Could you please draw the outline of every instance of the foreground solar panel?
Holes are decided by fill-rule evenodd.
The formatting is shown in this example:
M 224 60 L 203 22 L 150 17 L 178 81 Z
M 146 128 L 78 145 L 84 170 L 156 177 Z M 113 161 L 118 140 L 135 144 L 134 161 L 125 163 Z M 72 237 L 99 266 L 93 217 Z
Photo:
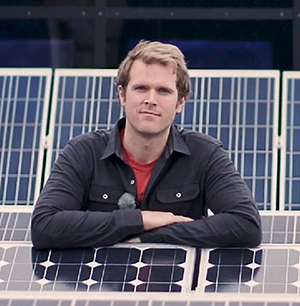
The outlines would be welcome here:
M 255 293 L 266 294 L 300 294 L 300 247 L 296 246 L 275 246 L 269 245 L 256 249 L 242 249 L 234 248 L 207 250 L 202 250 L 201 257 L 200 271 L 197 290 L 199 293 L 208 292 Z
M 67 296 L 63 293 L 57 293 L 55 298 L 44 293 L 43 296 L 18 296 L 18 294 L 11 295 L 5 294 L 5 298 L 0 298 L 0 305 L 3 306 L 300 306 L 297 297 L 289 295 L 280 295 L 276 297 L 272 296 L 236 295 L 209 294 L 209 296 L 193 294 L 182 294 L 178 295 L 161 293 L 159 295 L 150 293 L 144 294 L 135 293 L 133 297 L 124 293 L 115 293 L 114 295 L 102 293 L 96 296 L 91 293 L 83 295 L 79 293 L 72 294 L 72 297 Z
M 41 136 L 46 134 L 42 122 L 47 120 L 48 105 L 49 101 L 51 76 L 51 69 L 0 69 L 0 201 L 1 205 L 32 205 L 34 201 L 35 195 L 38 191 L 37 187 L 41 181 L 42 152 L 39 152 Z
M 52 250 L 38 251 L 27 245 L 17 245 L 1 244 L 0 249 L 0 291 L 11 291 L 15 290 L 32 291 L 90 291 L 147 292 L 155 291 L 166 292 L 186 292 L 190 290 L 191 286 L 195 253 L 193 248 L 157 245 L 142 245 L 138 246 L 122 244 L 109 248 L 68 250 Z
M 280 208 L 283 210 L 300 210 L 300 128 L 300 72 L 283 72 L 283 79 L 282 110 L 282 151 L 281 166 L 282 170 L 280 196 Z
M 275 210 L 276 200 L 277 152 L 278 111 L 279 71 L 215 71 L 196 70 L 190 72 L 193 92 L 185 107 L 183 114 L 177 117 L 176 123 L 183 127 L 209 134 L 221 140 L 229 154 L 257 200 L 260 209 L 270 210 L 271 208 Z M 80 134 L 99 128 L 110 128 L 123 113 L 116 96 L 117 89 L 114 78 L 117 72 L 116 70 L 71 70 L 57 69 L 55 75 L 50 133 L 49 146 L 47 161 L 46 178 L 49 174 L 50 170 L 60 151 L 69 139 Z

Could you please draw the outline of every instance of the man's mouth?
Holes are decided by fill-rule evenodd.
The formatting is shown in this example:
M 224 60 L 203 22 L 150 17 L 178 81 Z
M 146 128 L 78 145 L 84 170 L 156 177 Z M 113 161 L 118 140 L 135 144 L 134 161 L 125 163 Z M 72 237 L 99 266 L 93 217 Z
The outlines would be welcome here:
M 151 111 L 142 111 L 139 113 L 147 115 L 160 116 L 159 114 Z

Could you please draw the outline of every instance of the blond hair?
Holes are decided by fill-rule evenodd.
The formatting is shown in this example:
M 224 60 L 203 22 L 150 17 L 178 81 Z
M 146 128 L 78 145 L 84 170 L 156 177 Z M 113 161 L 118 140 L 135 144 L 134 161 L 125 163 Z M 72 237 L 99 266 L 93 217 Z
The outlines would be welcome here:
M 122 86 L 125 91 L 129 82 L 130 70 L 133 62 L 139 59 L 148 64 L 157 63 L 161 64 L 165 66 L 169 65 L 172 66 L 177 77 L 176 84 L 178 92 L 178 99 L 184 98 L 188 98 L 191 90 L 191 85 L 187 67 L 185 61 L 184 56 L 180 49 L 174 45 L 159 42 L 141 41 L 128 53 L 126 58 L 122 62 L 119 67 L 117 78 L 117 85 Z

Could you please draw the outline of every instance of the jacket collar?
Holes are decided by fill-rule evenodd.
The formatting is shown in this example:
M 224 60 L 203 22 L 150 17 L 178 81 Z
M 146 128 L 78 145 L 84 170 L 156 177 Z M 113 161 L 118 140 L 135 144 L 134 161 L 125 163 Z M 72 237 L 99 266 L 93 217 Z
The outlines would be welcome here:
M 109 136 L 107 145 L 100 159 L 105 159 L 112 155 L 116 155 L 122 159 L 121 146 L 120 136 L 120 132 L 125 126 L 126 118 L 124 117 L 119 119 L 111 130 Z M 168 140 L 165 151 L 165 157 L 168 158 L 173 152 L 177 152 L 186 155 L 191 155 L 190 151 L 187 146 L 180 134 L 180 129 L 176 125 L 172 125 L 170 131 L 169 139 Z

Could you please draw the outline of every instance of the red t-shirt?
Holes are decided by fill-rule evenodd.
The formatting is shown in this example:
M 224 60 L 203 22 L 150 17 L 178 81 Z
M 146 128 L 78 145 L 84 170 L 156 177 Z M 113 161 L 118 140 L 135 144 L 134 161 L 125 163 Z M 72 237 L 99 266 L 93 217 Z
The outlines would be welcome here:
M 137 201 L 141 202 L 143 200 L 147 186 L 149 181 L 155 164 L 158 159 L 158 158 L 155 160 L 149 163 L 143 163 L 138 161 L 134 159 L 124 147 L 123 144 L 124 133 L 124 129 L 120 132 L 121 140 L 122 153 L 125 160 L 132 168 L 134 172 L 136 178 L 137 196 Z

